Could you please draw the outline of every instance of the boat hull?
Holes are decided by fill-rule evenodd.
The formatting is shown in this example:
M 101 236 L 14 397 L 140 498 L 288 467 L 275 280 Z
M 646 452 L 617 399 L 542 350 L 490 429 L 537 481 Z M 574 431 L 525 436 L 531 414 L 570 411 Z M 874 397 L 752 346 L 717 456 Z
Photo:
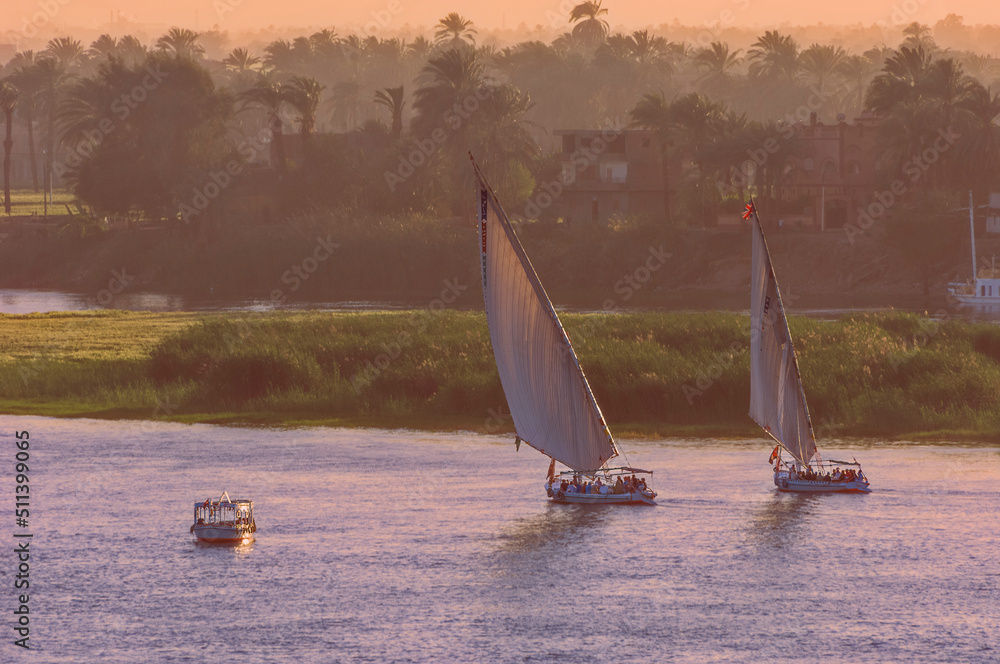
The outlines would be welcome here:
M 254 541 L 254 535 L 250 528 L 243 526 L 239 527 L 233 526 L 207 525 L 196 525 L 192 527 L 192 532 L 200 542 L 212 544 L 225 544 L 234 545 L 248 543 Z
M 871 493 L 870 485 L 866 482 L 861 480 L 856 480 L 848 482 L 841 481 L 809 480 L 798 478 L 793 479 L 788 477 L 787 473 L 776 473 L 774 477 L 774 483 L 778 490 L 784 492 L 825 493 Z
M 597 493 L 566 493 L 558 489 L 554 491 L 547 485 L 546 490 L 552 501 L 557 503 L 601 505 L 608 504 L 642 504 L 655 505 L 656 493 L 651 491 L 641 492 L 633 492 L 618 494 L 609 493 L 605 494 Z

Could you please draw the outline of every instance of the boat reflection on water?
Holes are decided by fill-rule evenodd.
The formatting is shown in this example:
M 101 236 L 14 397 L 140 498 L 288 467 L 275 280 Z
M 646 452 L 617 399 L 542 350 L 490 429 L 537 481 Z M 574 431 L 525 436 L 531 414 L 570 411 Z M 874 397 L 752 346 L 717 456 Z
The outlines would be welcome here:
M 806 523 L 825 494 L 792 493 L 772 492 L 770 496 L 753 507 L 749 515 L 745 531 L 748 542 L 756 546 L 771 549 L 779 549 L 789 545 L 794 538 L 794 533 Z
M 548 503 L 543 511 L 534 515 L 517 519 L 511 523 L 504 525 L 494 538 L 494 549 L 497 553 L 513 555 L 537 553 L 555 547 L 564 548 L 574 543 L 592 539 L 594 531 L 600 528 L 608 519 L 608 511 L 599 506 L 583 505 L 568 506 Z

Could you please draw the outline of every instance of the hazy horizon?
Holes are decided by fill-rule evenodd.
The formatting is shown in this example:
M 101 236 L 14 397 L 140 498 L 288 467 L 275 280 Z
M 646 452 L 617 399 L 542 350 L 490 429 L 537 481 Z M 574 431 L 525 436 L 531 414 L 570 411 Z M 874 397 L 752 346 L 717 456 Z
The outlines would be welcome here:
M 0 18 L 0 42 L 24 41 L 36 35 L 90 31 L 155 29 L 174 25 L 193 29 L 229 31 L 335 29 L 338 33 L 361 32 L 372 34 L 419 31 L 429 34 L 439 19 L 454 10 L 475 23 L 483 31 L 569 31 L 568 12 L 575 2 L 567 0 L 537 3 L 518 0 L 501 5 L 465 6 L 452 0 L 360 0 L 347 6 L 317 3 L 312 0 L 287 0 L 279 6 L 259 0 L 177 0 L 169 4 L 140 0 L 127 4 L 97 0 L 6 0 L 7 9 Z M 612 31 L 671 26 L 748 29 L 825 25 L 831 27 L 878 26 L 886 30 L 897 30 L 914 20 L 931 26 L 951 13 L 961 17 L 967 27 L 1000 23 L 991 3 L 975 0 L 945 4 L 928 0 L 846 0 L 833 4 L 790 3 L 785 0 L 712 0 L 685 6 L 630 2 L 604 2 Z M 26 28 L 35 17 L 37 30 Z

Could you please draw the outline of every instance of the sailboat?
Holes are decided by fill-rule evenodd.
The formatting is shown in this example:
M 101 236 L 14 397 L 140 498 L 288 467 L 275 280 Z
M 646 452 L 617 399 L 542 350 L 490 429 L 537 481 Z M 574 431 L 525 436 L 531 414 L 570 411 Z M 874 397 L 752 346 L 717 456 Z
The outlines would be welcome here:
M 774 482 L 780 491 L 811 492 L 870 493 L 870 487 L 859 463 L 833 460 L 824 461 L 818 451 L 793 345 L 765 237 L 752 198 L 742 218 L 751 220 L 752 230 L 751 330 L 751 369 L 750 416 L 776 444 L 768 462 L 774 464 Z M 791 459 L 782 458 L 787 453 Z
M 485 308 L 497 368 L 516 431 L 515 447 L 523 442 L 551 458 L 545 484 L 546 493 L 553 502 L 595 504 L 635 503 L 654 504 L 656 493 L 650 488 L 652 472 L 625 465 L 612 468 L 610 462 L 620 453 L 591 390 L 569 338 L 498 199 L 473 158 L 472 162 L 479 188 L 478 213 L 482 275 Z M 557 461 L 569 469 L 556 474 L 555 465 Z

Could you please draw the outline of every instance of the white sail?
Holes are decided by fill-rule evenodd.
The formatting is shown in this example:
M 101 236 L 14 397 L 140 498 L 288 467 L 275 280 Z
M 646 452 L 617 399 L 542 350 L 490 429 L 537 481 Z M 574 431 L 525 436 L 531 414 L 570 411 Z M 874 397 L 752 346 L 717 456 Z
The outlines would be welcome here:
M 765 238 L 755 209 L 751 215 L 753 240 L 752 245 L 751 318 L 751 383 L 750 416 L 802 465 L 807 465 L 816 452 L 815 439 L 800 377 L 795 353 Z
M 617 455 L 617 449 L 566 333 L 501 206 L 477 166 L 476 172 L 480 187 L 479 214 L 483 285 L 486 313 L 498 371 L 519 439 L 575 470 L 595 471 Z

